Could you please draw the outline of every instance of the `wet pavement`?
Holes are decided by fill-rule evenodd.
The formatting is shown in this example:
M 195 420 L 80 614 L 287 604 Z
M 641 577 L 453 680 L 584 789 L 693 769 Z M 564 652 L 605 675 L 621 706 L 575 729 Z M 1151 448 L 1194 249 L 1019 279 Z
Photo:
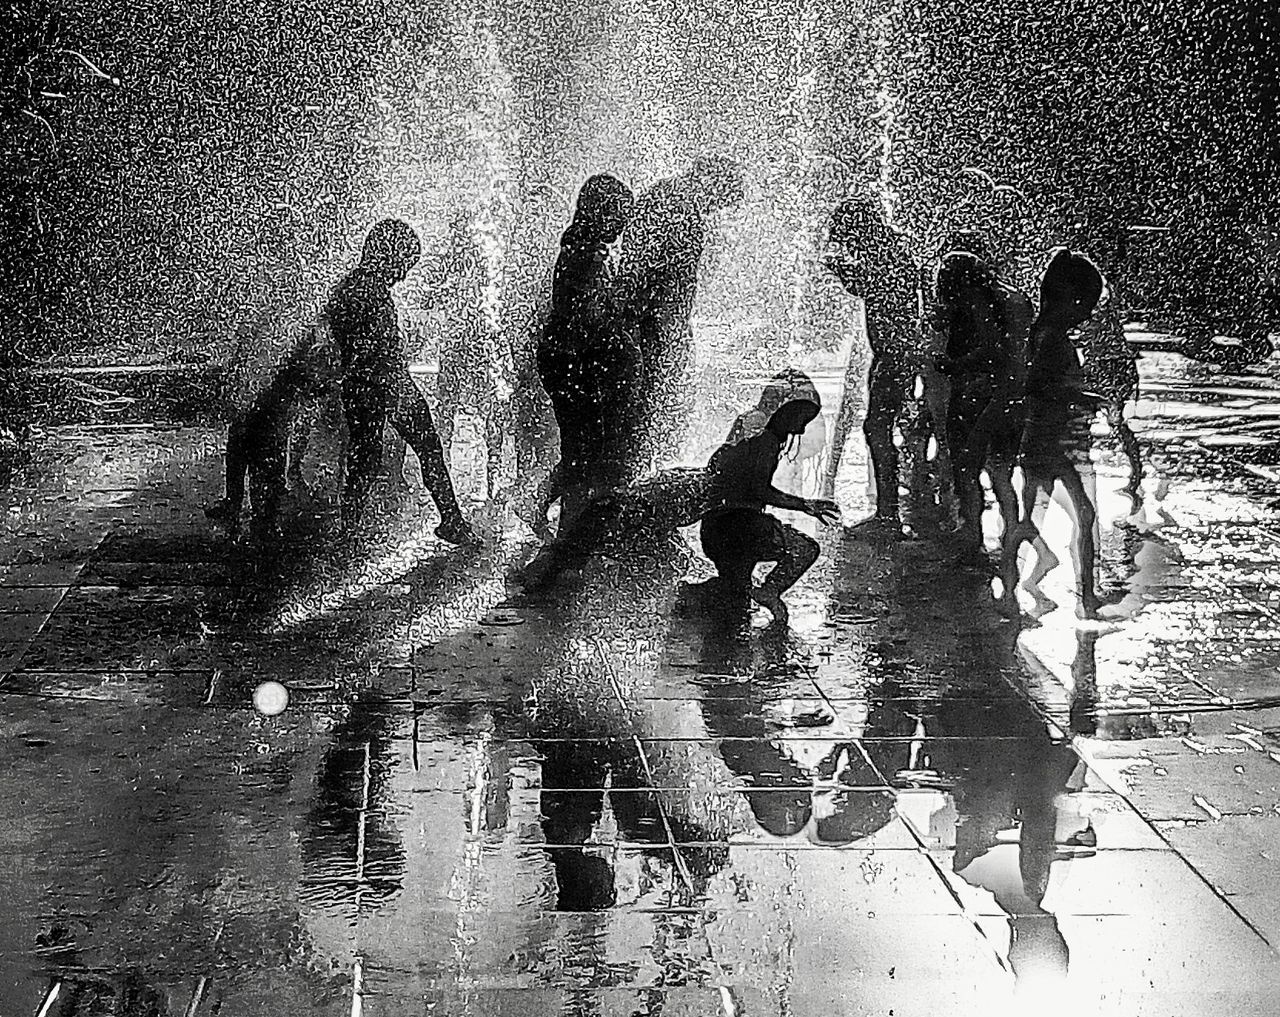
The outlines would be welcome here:
M 1146 355 L 1135 427 L 1149 454 L 1142 510 L 1131 511 L 1115 447 L 1099 440 L 1102 620 L 1078 620 L 1069 565 L 1048 574 L 1019 627 L 997 613 L 987 581 L 934 541 L 891 542 L 854 525 L 864 512 L 865 462 L 855 439 L 839 490 L 847 527 L 822 531 L 823 557 L 792 595 L 792 627 L 783 635 L 699 603 L 693 586 L 710 568 L 683 544 L 642 561 L 595 562 L 550 597 L 515 606 L 503 577 L 533 552 L 532 538 L 488 511 L 492 542 L 478 554 L 437 543 L 420 490 L 357 548 L 325 536 L 326 504 L 268 555 L 221 539 L 200 511 L 218 489 L 221 437 L 211 429 L 114 426 L 50 429 L 38 463 L 7 493 L 0 551 L 0 689 L 8 764 L 0 773 L 6 921 L 0 924 L 0 998 L 4 1014 L 670 1014 L 1273 1014 L 1280 981 L 1280 849 L 1280 655 L 1275 362 L 1232 377 L 1167 354 Z M 290 689 L 289 708 L 274 718 L 254 712 L 252 690 L 268 679 Z M 1066 514 L 1051 508 L 1044 529 L 1062 562 L 1070 562 Z

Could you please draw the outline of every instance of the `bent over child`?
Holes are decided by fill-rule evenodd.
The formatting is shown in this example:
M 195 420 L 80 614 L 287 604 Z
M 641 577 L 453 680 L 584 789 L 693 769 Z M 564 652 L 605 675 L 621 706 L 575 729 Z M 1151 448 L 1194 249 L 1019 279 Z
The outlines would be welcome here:
M 763 430 L 752 437 L 722 446 L 708 461 L 706 487 L 708 509 L 701 522 L 700 535 L 703 551 L 715 566 L 727 595 L 749 597 L 769 610 L 777 623 L 785 622 L 789 614 L 781 598 L 817 560 L 818 542 L 765 511 L 767 506 L 806 513 L 822 521 L 837 521 L 840 513 L 834 502 L 807 499 L 777 490 L 771 482 L 785 449 L 794 445 L 820 411 L 820 404 L 810 399 L 792 399 L 774 411 Z M 776 562 L 775 566 L 759 586 L 753 586 L 753 573 L 757 563 Z

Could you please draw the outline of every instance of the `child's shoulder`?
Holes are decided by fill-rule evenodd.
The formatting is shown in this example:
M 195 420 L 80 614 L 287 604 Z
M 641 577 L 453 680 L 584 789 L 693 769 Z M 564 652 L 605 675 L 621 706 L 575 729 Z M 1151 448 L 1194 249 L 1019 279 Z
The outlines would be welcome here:
M 752 460 L 761 455 L 775 454 L 780 442 L 769 430 L 763 428 L 753 433 L 743 437 L 736 441 L 730 441 L 721 446 L 713 458 L 718 455 L 721 460 L 730 460 L 745 461 Z

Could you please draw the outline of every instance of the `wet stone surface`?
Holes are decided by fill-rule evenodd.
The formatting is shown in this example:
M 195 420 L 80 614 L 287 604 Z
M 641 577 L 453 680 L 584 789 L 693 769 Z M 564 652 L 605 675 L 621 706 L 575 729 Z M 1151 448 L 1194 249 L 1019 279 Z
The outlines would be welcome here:
M 1280 809 L 1280 566 L 1273 553 L 1280 526 L 1258 445 L 1222 445 L 1275 407 L 1272 364 L 1209 385 L 1170 356 L 1152 357 L 1135 427 L 1150 453 L 1143 507 L 1129 507 L 1114 447 L 1099 441 L 1097 477 L 1105 606 L 1100 622 L 1079 622 L 1069 563 L 1021 594 L 1021 626 L 997 613 L 987 580 L 934 542 L 881 540 L 860 527 L 822 531 L 823 557 L 792 595 L 792 628 L 781 634 L 689 606 L 680 582 L 707 574 L 692 547 L 647 563 L 592 562 L 551 597 L 511 602 L 504 577 L 534 552 L 528 533 L 508 527 L 478 553 L 435 542 L 429 505 L 416 490 L 359 547 L 341 546 L 319 508 L 269 556 L 214 534 L 200 511 L 217 489 L 219 437 L 208 428 L 59 430 L 0 515 L 0 728 L 9 756 L 0 776 L 6 921 L 0 924 L 0 995 L 6 1013 L 252 1014 L 813 1013 L 1064 1012 L 1135 1014 L 1272 1013 L 1279 981 L 1274 836 Z M 288 709 L 271 718 L 254 711 L 253 690 L 269 679 L 287 687 Z M 1070 524 L 1055 506 L 1044 530 L 1065 564 Z

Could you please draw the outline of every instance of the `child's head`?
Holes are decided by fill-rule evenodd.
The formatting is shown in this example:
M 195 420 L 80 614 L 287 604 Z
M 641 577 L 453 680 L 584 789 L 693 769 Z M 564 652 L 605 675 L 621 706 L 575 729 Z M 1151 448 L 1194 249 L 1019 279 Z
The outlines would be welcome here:
M 794 399 L 808 399 L 820 405 L 821 401 L 816 388 L 809 377 L 803 372 L 794 368 L 788 368 L 775 375 L 765 387 L 756 408 L 769 417 L 785 403 Z
M 412 227 L 400 220 L 384 219 L 375 224 L 368 234 L 363 247 L 361 262 L 364 268 L 385 277 L 393 283 L 402 281 L 421 258 L 421 242 Z
M 844 200 L 834 211 L 829 226 L 825 263 L 849 292 L 861 296 L 883 282 L 880 277 L 886 264 L 902 250 L 902 239 L 888 224 L 878 203 L 869 197 L 855 197 Z
M 620 180 L 610 174 L 597 174 L 588 178 L 580 190 L 574 215 L 574 222 L 581 232 L 588 234 L 593 238 L 612 243 L 620 235 L 634 212 L 635 200 L 633 192 Z
M 936 282 L 936 291 L 939 302 L 946 305 L 958 304 L 974 288 L 991 289 L 996 283 L 996 277 L 989 264 L 975 253 L 954 249 L 944 257 L 939 267 Z
M 1089 319 L 1102 295 L 1104 284 L 1100 271 L 1087 256 L 1064 248 L 1059 248 L 1054 251 L 1043 277 L 1040 290 L 1040 321 L 1051 326 L 1072 328 Z
M 808 398 L 792 399 L 782 404 L 771 416 L 766 428 L 780 438 L 787 439 L 803 435 L 809 424 L 817 417 L 821 410 L 820 404 Z

